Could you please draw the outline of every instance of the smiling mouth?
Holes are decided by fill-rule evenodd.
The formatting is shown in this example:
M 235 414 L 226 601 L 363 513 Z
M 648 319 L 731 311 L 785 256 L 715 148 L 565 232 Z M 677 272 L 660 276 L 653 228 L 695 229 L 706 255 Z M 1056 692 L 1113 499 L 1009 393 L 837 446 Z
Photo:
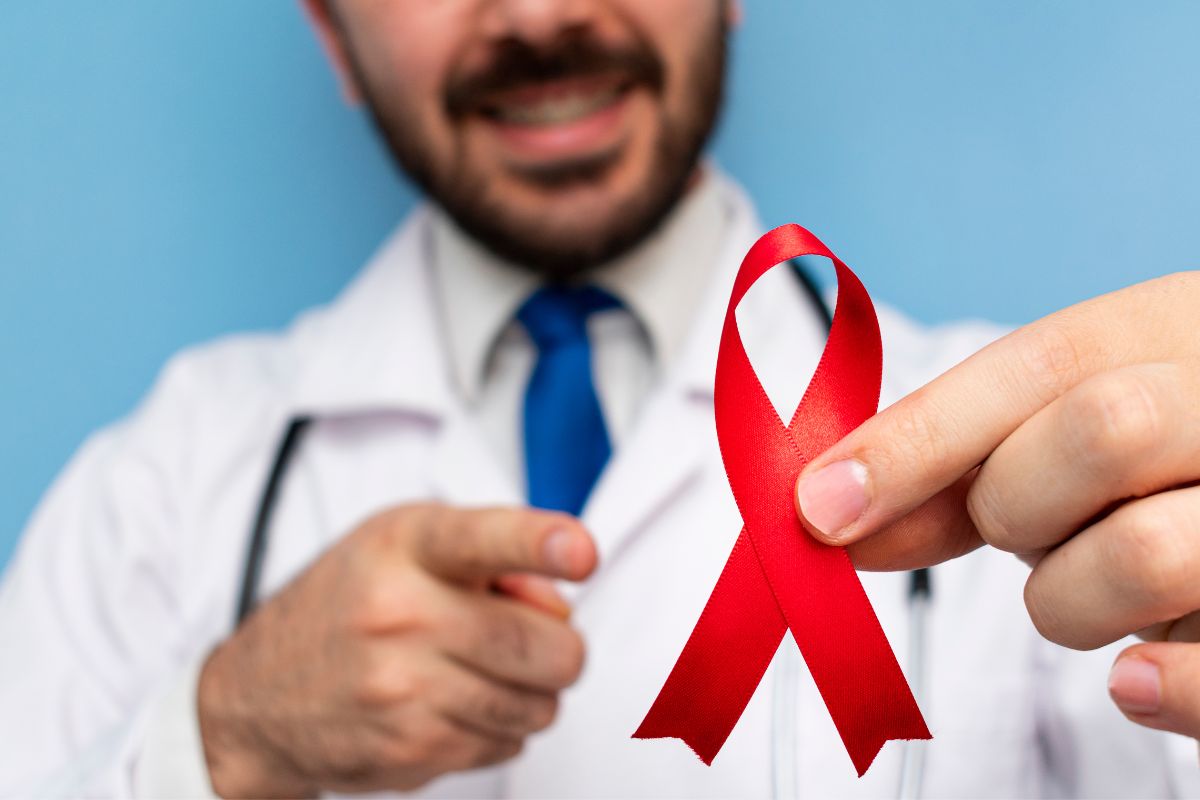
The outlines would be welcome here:
M 541 80 L 535 80 L 482 94 L 467 115 L 482 124 L 490 146 L 509 167 L 520 172 L 523 177 L 545 185 L 563 185 L 597 179 L 616 160 L 629 136 L 631 100 L 640 83 L 623 70 Z
M 532 85 L 494 95 L 482 104 L 479 111 L 487 119 L 508 125 L 531 127 L 549 127 L 569 124 L 580 121 L 614 106 L 633 89 L 633 80 L 613 77 L 594 77 L 583 79 L 579 78 Z

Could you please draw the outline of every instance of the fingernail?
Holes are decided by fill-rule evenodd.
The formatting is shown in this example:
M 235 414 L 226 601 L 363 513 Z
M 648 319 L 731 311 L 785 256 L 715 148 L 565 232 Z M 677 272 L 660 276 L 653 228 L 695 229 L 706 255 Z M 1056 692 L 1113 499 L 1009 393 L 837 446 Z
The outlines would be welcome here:
M 836 541 L 847 527 L 863 515 L 868 505 L 867 486 L 867 468 L 854 458 L 836 462 L 800 479 L 796 487 L 796 500 L 798 508 L 807 522 L 831 540 Z
M 572 552 L 574 548 L 573 542 L 575 537 L 569 529 L 560 529 L 553 532 L 548 536 L 543 544 L 543 551 L 548 564 L 563 573 L 571 573 L 573 566 L 573 560 Z
M 1114 701 L 1122 710 L 1132 713 L 1150 714 L 1159 712 L 1161 701 L 1161 682 L 1159 669 L 1157 665 L 1143 658 L 1130 656 L 1119 659 L 1114 665 L 1110 673 L 1108 684 L 1110 695 Z

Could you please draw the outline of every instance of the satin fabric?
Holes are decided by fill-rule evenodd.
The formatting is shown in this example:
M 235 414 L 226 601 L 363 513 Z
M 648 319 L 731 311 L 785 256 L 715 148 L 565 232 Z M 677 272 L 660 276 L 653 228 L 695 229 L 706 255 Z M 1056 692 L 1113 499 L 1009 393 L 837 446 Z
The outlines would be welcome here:
M 813 235 L 797 225 L 786 225 L 764 234 L 748 252 L 735 279 L 723 327 L 715 378 L 715 419 L 722 458 L 744 526 L 699 621 L 635 738 L 678 737 L 710 765 L 732 730 L 789 628 L 796 640 L 859 776 L 864 774 L 886 740 L 932 738 L 845 549 L 821 544 L 804 530 L 793 505 L 793 485 L 805 465 L 876 412 L 883 366 L 878 321 L 868 293 L 852 271 Z M 753 370 L 738 331 L 735 310 L 750 287 L 773 266 L 807 254 L 829 258 L 835 266 L 839 290 L 832 326 L 818 367 L 790 423 L 784 426 Z

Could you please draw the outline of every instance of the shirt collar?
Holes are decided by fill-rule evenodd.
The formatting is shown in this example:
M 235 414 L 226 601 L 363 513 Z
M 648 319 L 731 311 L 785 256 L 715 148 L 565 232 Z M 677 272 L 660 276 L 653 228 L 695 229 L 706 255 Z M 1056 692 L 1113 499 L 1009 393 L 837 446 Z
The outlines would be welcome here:
M 647 333 L 653 356 L 661 368 L 679 352 L 722 248 L 729 213 L 712 169 L 705 165 L 697 182 L 654 234 L 628 254 L 599 267 L 584 277 L 618 297 Z M 479 397 L 495 343 L 509 326 L 517 309 L 541 282 L 535 273 L 500 259 L 461 231 L 444 213 L 437 212 L 432 221 L 431 250 L 438 308 L 448 344 L 455 381 L 468 400 Z
M 450 357 L 455 344 L 439 345 L 448 338 L 439 305 L 433 260 L 434 211 L 424 205 L 412 213 L 333 303 L 306 313 L 292 325 L 282 343 L 289 356 L 270 369 L 270 376 L 284 389 L 288 414 L 340 415 L 386 410 L 420 414 L 435 419 L 444 416 L 454 394 L 462 396 Z M 676 300 L 687 321 L 676 356 L 659 364 L 661 381 L 688 393 L 711 399 L 713 374 L 722 322 L 738 263 L 763 229 L 748 197 L 717 169 L 709 166 L 703 183 L 714 183 L 722 222 L 711 227 L 723 241 L 692 263 L 680 291 L 697 295 L 693 310 L 680 298 Z M 750 293 L 742 303 L 747 313 L 740 326 L 748 351 L 757 354 L 756 343 L 779 340 L 781 347 L 820 347 L 825 332 L 815 312 L 806 314 L 811 330 L 798 337 L 784 335 L 771 322 L 794 317 L 804 301 L 786 270 L 774 270 L 759 281 L 770 285 Z M 515 285 L 499 288 L 505 299 L 480 303 L 485 314 L 494 304 L 501 327 L 537 280 L 519 269 Z M 688 207 L 706 187 L 697 185 L 683 205 Z M 671 264 L 688 266 L 684 258 Z

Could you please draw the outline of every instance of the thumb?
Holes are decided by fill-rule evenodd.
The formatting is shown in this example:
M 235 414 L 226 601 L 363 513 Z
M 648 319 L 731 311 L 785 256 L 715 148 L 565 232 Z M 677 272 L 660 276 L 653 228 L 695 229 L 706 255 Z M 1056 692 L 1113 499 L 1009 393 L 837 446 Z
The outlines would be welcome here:
M 795 499 L 797 511 L 806 529 L 817 539 L 833 545 L 845 544 L 856 569 L 872 571 L 908 570 L 931 566 L 963 555 L 981 546 L 983 542 L 967 510 L 966 498 L 978 470 L 972 470 L 969 474 L 937 493 L 895 522 L 880 529 L 870 536 L 845 543 L 829 536 L 822 517 L 821 497 L 814 498 L 811 490 L 806 493 L 804 481 L 798 483 Z M 837 497 L 837 487 L 822 490 Z M 855 480 L 854 474 L 846 474 L 846 479 Z
M 1136 645 L 1125 650 L 1118 657 L 1111 671 L 1108 684 L 1110 695 L 1123 714 L 1132 721 L 1147 727 L 1179 733 L 1194 738 L 1200 738 L 1200 644 L 1179 642 L 1156 642 Z

